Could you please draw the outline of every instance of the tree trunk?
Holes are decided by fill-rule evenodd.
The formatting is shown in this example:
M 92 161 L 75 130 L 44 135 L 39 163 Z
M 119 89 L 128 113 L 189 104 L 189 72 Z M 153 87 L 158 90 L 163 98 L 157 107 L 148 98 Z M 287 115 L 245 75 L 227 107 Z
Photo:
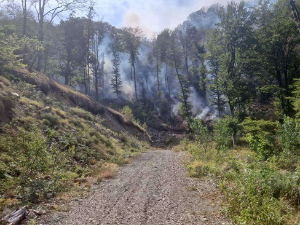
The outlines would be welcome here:
M 134 82 L 135 91 L 136 101 L 138 99 L 137 90 L 136 77 L 135 65 L 133 62 L 133 68 Z
M 39 0 L 39 35 L 38 39 L 41 44 L 44 40 L 44 14 L 45 0 Z M 43 53 L 40 51 L 38 55 L 37 71 L 41 71 L 42 61 Z

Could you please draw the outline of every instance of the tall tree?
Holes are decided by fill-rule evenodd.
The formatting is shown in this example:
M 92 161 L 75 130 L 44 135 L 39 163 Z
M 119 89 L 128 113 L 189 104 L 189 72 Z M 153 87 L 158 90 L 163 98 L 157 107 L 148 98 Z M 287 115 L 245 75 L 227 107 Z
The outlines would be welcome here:
M 136 68 L 136 64 L 139 53 L 139 48 L 141 44 L 142 34 L 142 32 L 140 28 L 133 28 L 129 27 L 127 28 L 123 28 L 123 43 L 124 49 L 127 54 L 129 54 L 129 62 L 131 66 L 131 77 L 134 81 L 135 95 L 137 101 L 138 98 L 137 87 Z
M 101 44 L 105 34 L 105 24 L 101 22 L 97 22 L 95 23 L 94 24 L 94 31 L 92 43 L 92 52 L 94 59 L 92 65 L 93 63 L 93 70 L 94 76 L 95 88 L 96 100 L 98 100 L 99 96 L 99 75 L 101 76 L 102 75 L 103 77 L 103 74 L 99 74 L 100 70 L 102 66 L 100 62 L 100 55 L 99 48 Z
M 220 58 L 220 79 L 223 93 L 225 96 L 230 109 L 231 116 L 234 117 L 236 110 L 240 108 L 243 104 L 243 94 L 246 88 L 245 71 L 247 71 L 244 64 L 245 58 L 248 56 L 247 51 L 252 48 L 252 44 L 251 40 L 253 36 L 253 24 L 252 13 L 245 6 L 245 2 L 236 3 L 232 2 L 225 7 L 220 7 L 219 14 L 220 21 L 216 26 L 222 41 L 218 43 L 222 49 L 222 54 Z
M 294 79 L 299 77 L 299 69 L 300 65 L 299 58 L 299 52 L 298 50 L 300 41 L 296 23 L 294 21 L 288 5 L 285 0 L 280 0 L 274 6 L 267 1 L 263 1 L 259 3 L 256 10 L 257 24 L 256 36 L 258 40 L 259 44 L 257 48 L 257 56 L 261 64 L 261 68 L 260 79 L 265 81 L 265 87 L 271 89 L 271 93 L 275 93 L 277 110 L 284 114 L 288 114 L 292 113 L 292 106 L 289 98 L 291 95 L 291 91 L 290 86 L 294 83 Z
M 181 71 L 183 67 L 183 60 L 182 56 L 183 56 L 181 49 L 178 46 L 178 40 L 176 39 L 176 35 L 177 34 L 173 33 L 171 35 L 169 53 L 169 59 L 171 64 L 174 68 L 176 73 L 179 84 L 180 91 L 181 109 L 181 113 L 184 118 L 187 119 L 187 120 L 189 124 L 192 114 L 191 110 L 192 108 L 191 104 L 189 101 L 190 94 L 191 92 L 188 77 L 188 75 L 186 74 L 181 73 Z
M 159 46 L 160 52 L 160 56 L 161 62 L 165 64 L 165 74 L 164 72 L 165 89 L 167 90 L 167 94 L 170 96 L 170 91 L 169 74 L 169 57 L 168 55 L 169 51 L 168 51 L 170 43 L 170 35 L 171 31 L 169 29 L 165 29 L 165 30 L 158 34 L 157 37 L 157 45 Z
M 112 48 L 112 50 L 113 60 L 112 58 L 113 68 L 111 81 L 111 85 L 114 93 L 116 93 L 118 97 L 122 92 L 122 83 L 120 71 L 120 65 L 121 61 L 119 51 L 117 45 L 118 44 L 113 44 L 111 48 Z
M 225 101 L 223 97 L 221 82 L 220 77 L 220 59 L 222 52 L 222 46 L 220 45 L 222 36 L 219 34 L 218 30 L 214 30 L 208 34 L 208 38 L 207 47 L 209 50 L 206 57 L 207 57 L 208 65 L 210 69 L 209 71 L 211 75 L 209 88 L 212 97 L 211 104 L 216 107 L 219 117 L 221 116 L 224 111 Z
M 38 30 L 38 38 L 41 43 L 45 42 L 44 41 L 44 25 L 46 20 L 50 23 L 58 16 L 63 12 L 71 10 L 73 10 L 77 7 L 83 7 L 83 4 L 87 1 L 85 0 L 60 0 L 56 1 L 44 0 L 33 0 L 33 6 L 34 6 L 37 13 L 39 27 Z M 38 55 L 37 70 L 41 72 L 42 60 L 43 56 L 42 52 Z

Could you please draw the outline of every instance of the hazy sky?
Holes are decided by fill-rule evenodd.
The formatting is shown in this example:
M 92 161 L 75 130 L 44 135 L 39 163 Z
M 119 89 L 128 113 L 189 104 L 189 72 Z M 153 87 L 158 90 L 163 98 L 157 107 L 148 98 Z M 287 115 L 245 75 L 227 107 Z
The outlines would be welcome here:
M 103 20 L 117 27 L 130 26 L 139 26 L 143 31 L 146 36 L 151 37 L 154 32 L 159 32 L 166 28 L 172 29 L 187 19 L 188 15 L 198 10 L 204 6 L 209 6 L 216 3 L 225 4 L 231 0 L 98 0 L 96 9 L 99 18 L 103 18 Z

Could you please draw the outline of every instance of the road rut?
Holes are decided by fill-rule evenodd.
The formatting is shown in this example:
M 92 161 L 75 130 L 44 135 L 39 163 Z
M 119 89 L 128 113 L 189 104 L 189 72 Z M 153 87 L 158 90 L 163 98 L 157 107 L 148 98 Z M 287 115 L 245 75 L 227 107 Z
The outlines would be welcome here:
M 101 182 L 90 196 L 75 203 L 73 205 L 70 211 L 66 213 L 58 213 L 49 217 L 39 224 L 84 225 L 84 224 L 111 225 L 175 225 L 227 224 L 220 213 L 220 195 L 214 186 L 213 181 L 208 179 L 204 180 L 189 178 L 183 161 L 187 158 L 184 153 L 177 153 L 167 150 L 158 150 L 144 153 L 133 162 L 125 166 L 120 170 L 115 178 Z

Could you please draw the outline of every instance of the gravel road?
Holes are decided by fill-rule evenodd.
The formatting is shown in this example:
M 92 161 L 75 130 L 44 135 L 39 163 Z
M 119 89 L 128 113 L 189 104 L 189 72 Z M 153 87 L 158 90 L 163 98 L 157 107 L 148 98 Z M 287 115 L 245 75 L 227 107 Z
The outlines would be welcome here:
M 73 203 L 70 211 L 63 213 L 56 213 L 43 220 L 42 224 L 83 225 L 142 225 L 181 225 L 223 224 L 227 224 L 220 214 L 220 194 L 216 189 L 213 181 L 207 179 L 203 180 L 189 178 L 184 163 L 186 156 L 184 153 L 177 153 L 167 150 L 145 152 L 132 163 L 123 167 L 117 174 L 115 178 L 101 182 L 90 196 Z

